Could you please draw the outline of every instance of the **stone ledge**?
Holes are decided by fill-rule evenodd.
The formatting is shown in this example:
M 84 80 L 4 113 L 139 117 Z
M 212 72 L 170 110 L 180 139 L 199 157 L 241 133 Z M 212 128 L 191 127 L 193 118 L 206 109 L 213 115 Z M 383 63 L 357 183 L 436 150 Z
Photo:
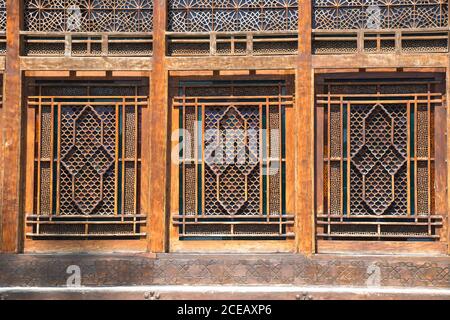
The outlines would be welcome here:
M 157 256 L 141 254 L 70 255 L 0 255 L 0 284 L 4 287 L 65 287 L 68 277 L 67 268 L 72 265 L 81 267 L 82 285 L 95 287 L 114 286 L 189 285 L 195 286 L 204 285 L 235 285 L 239 286 L 260 285 L 326 286 L 345 286 L 366 287 L 368 283 L 376 283 L 383 287 L 412 288 L 416 287 L 450 289 L 450 259 L 446 257 L 424 257 L 354 256 L 320 255 L 309 257 L 291 254 L 235 254 L 219 255 L 197 254 L 162 254 Z
M 260 300 L 316 300 L 333 299 L 337 300 L 344 299 L 405 299 L 414 300 L 429 299 L 450 300 L 450 289 L 437 289 L 423 288 L 407 289 L 403 288 L 353 287 L 284 286 L 153 286 L 131 287 L 91 287 L 47 288 L 41 287 L 25 288 L 21 287 L 9 288 L 0 288 L 0 300 L 7 300 L 23 299 L 28 300 L 41 299 L 88 300 L 94 299 L 113 300 L 119 299 L 124 300 Z

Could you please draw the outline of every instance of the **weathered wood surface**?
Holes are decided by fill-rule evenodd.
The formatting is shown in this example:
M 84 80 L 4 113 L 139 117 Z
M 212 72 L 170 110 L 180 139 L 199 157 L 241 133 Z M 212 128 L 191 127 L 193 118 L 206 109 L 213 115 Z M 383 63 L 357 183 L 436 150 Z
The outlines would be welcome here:
M 368 54 L 363 52 L 365 35 L 362 31 L 350 32 L 358 42 L 357 54 L 313 55 L 312 37 L 320 33 L 312 30 L 311 0 L 300 1 L 299 38 L 298 55 L 251 56 L 252 49 L 242 56 L 197 56 L 183 57 L 167 56 L 166 36 L 173 36 L 167 32 L 167 1 L 156 0 L 154 6 L 153 57 L 113 57 L 104 55 L 100 57 L 45 57 L 20 56 L 19 51 L 22 12 L 18 1 L 8 0 L 8 49 L 6 57 L 0 57 L 0 71 L 5 69 L 4 104 L 0 111 L 2 135 L 0 182 L 1 192 L 0 202 L 2 233 L 2 250 L 6 252 L 17 252 L 21 250 L 23 234 L 21 230 L 22 204 L 30 209 L 32 200 L 23 201 L 23 187 L 21 172 L 25 165 L 32 166 L 33 157 L 22 145 L 21 135 L 23 131 L 22 80 L 22 71 L 26 71 L 26 77 L 46 77 L 51 80 L 66 76 L 75 79 L 92 79 L 98 77 L 109 79 L 113 76 L 124 76 L 148 77 L 151 71 L 151 107 L 143 111 L 144 129 L 143 133 L 142 182 L 143 195 L 141 205 L 144 214 L 148 214 L 149 236 L 148 241 L 113 243 L 109 246 L 104 242 L 58 242 L 43 244 L 31 241 L 26 242 L 27 251 L 33 252 L 42 250 L 65 251 L 99 251 L 126 247 L 134 251 L 141 251 L 144 243 L 149 251 L 162 252 L 169 250 L 168 216 L 170 207 L 173 170 L 171 170 L 169 132 L 172 116 L 169 101 L 169 80 L 177 76 L 200 80 L 216 78 L 227 79 L 270 79 L 283 74 L 295 75 L 297 107 L 290 113 L 287 126 L 292 138 L 290 147 L 297 150 L 287 161 L 296 171 L 287 177 L 287 182 L 295 187 L 294 192 L 288 190 L 287 206 L 295 210 L 297 221 L 295 251 L 308 255 L 316 252 L 314 232 L 314 183 L 319 183 L 314 166 L 314 111 L 313 107 L 314 87 L 314 77 L 315 73 L 354 72 L 391 72 L 395 71 L 436 72 L 447 71 L 447 89 L 450 81 L 448 77 L 449 57 L 447 52 L 435 53 L 405 53 L 401 47 L 402 32 L 395 31 L 395 53 Z M 207 251 L 213 251 L 219 246 L 235 252 L 265 251 L 276 251 L 291 252 L 294 245 L 287 241 L 282 244 L 260 242 L 248 244 L 212 241 L 201 244 L 192 242 L 183 246 L 176 244 L 171 248 L 175 251 L 198 251 L 200 246 Z M 399 253 L 407 253 L 414 247 L 427 254 L 437 254 L 445 250 L 445 245 L 436 248 L 424 243 L 407 246 L 395 244 L 382 248 L 379 244 L 372 246 L 355 243 L 341 243 L 337 249 L 351 254 L 353 246 L 360 252 L 382 253 L 392 249 Z M 443 212 L 448 210 L 449 195 L 445 200 L 440 192 L 437 199 L 438 209 Z M 449 180 L 442 174 L 436 184 L 438 190 L 446 190 Z M 446 148 L 447 140 L 440 135 L 435 143 L 439 148 Z M 437 161 L 437 167 L 441 172 L 448 162 L 441 156 Z M 445 228 L 441 237 L 448 242 L 450 228 Z M 254 44 L 253 33 L 245 40 L 251 49 Z M 324 252 L 333 252 L 332 248 L 321 243 Z M 381 34 L 376 36 L 379 50 L 381 38 L 387 36 Z M 436 111 L 443 116 L 446 112 L 443 107 Z M 211 53 L 215 53 L 216 43 L 211 45 Z M 34 187 L 29 182 L 26 187 L 29 192 Z M 28 130 L 34 129 L 28 120 Z M 29 134 L 29 146 L 34 138 Z M 436 123 L 444 124 L 442 117 Z M 427 40 L 436 36 L 424 36 Z M 182 42 L 187 39 L 177 39 Z
M 296 142 L 296 161 L 295 165 L 297 174 L 295 182 L 296 200 L 297 230 L 297 241 L 298 251 L 304 254 L 311 255 L 314 251 L 314 193 L 313 189 L 314 163 L 314 117 L 313 109 L 314 105 L 313 98 L 313 76 L 311 56 L 311 20 L 312 15 L 311 11 L 312 5 L 311 0 L 302 0 L 299 5 L 303 8 L 302 15 L 305 18 L 299 20 L 299 34 L 304 35 L 300 37 L 299 46 L 299 52 L 296 85 L 296 97 L 297 101 L 296 110 L 296 115 L 297 123 L 295 136 Z
M 0 261 L 0 285 L 10 287 L 14 286 L 33 287 L 65 287 L 69 275 L 65 272 L 70 265 L 80 266 L 83 286 L 164 285 L 292 285 L 297 286 L 312 285 L 316 286 L 385 287 L 410 288 L 414 287 L 435 288 L 450 288 L 450 260 L 445 256 L 437 257 L 395 256 L 383 257 L 321 255 L 309 258 L 302 255 L 284 254 L 269 255 L 265 254 L 237 254 L 233 255 L 205 254 L 160 254 L 156 257 L 143 254 L 63 255 L 2 255 Z
M 168 193 L 168 181 L 170 181 L 170 156 L 170 152 L 168 142 L 168 90 L 167 86 L 168 80 L 168 72 L 165 65 L 166 40 L 165 33 L 166 27 L 167 3 L 163 0 L 154 0 L 154 55 L 153 57 L 154 67 L 152 71 L 151 90 L 150 96 L 151 104 L 150 126 L 151 130 L 150 145 L 150 196 L 149 211 L 150 237 L 149 250 L 152 252 L 165 252 L 168 244 L 167 225 Z
M 23 190 L 22 178 L 23 154 L 21 148 L 23 143 L 24 135 L 22 135 L 22 117 L 23 113 L 22 104 L 22 75 L 20 67 L 19 50 L 20 41 L 18 31 L 20 28 L 21 6 L 21 1 L 7 0 L 7 41 L 6 68 L 4 76 L 4 101 L 2 113 L 2 136 L 1 147 L 3 151 L 3 173 L 1 176 L 3 180 L 1 184 L 2 189 L 0 193 L 2 230 L 1 247 L 3 252 L 19 252 L 21 249 L 21 237 L 19 230 L 22 219 L 22 208 Z

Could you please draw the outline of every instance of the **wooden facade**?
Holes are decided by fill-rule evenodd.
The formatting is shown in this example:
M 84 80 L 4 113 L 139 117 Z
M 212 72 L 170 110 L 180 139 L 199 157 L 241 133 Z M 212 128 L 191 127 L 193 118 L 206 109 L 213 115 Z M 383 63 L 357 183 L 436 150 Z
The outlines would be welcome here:
M 101 252 L 153 253 L 233 253 L 237 256 L 261 253 L 278 253 L 291 258 L 348 255 L 423 255 L 425 260 L 450 254 L 448 131 L 450 124 L 447 108 L 450 60 L 448 0 L 411 1 L 245 0 L 214 1 L 165 0 L 57 0 L 0 0 L 0 68 L 4 94 L 0 110 L 1 145 L 0 160 L 0 252 L 18 254 Z M 232 163 L 218 161 L 217 148 L 222 141 L 232 150 Z

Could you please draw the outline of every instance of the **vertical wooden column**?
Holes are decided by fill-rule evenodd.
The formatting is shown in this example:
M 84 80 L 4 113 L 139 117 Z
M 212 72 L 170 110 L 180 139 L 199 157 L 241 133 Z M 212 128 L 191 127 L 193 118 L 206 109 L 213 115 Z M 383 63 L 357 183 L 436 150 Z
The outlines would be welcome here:
M 447 210 L 446 214 L 447 214 L 446 218 L 443 222 L 447 224 L 447 252 L 450 256 L 450 211 L 449 213 L 450 205 L 450 194 L 449 190 L 450 184 L 450 114 L 449 110 L 450 92 L 450 55 L 449 53 L 447 64 L 445 81 L 446 89 L 445 100 L 446 122 L 446 141 L 447 145 L 446 150 L 447 177 Z
M 3 159 L 2 189 L 0 194 L 2 231 L 1 240 L 1 252 L 14 253 L 21 251 L 20 223 L 22 210 L 21 199 L 23 192 L 19 192 L 23 187 L 21 170 L 22 166 L 21 155 L 22 137 L 21 133 L 22 127 L 22 114 L 21 93 L 22 79 L 21 75 L 19 51 L 20 47 L 20 36 L 19 31 L 21 26 L 22 8 L 22 1 L 14 0 L 7 0 L 7 42 L 6 65 L 4 84 L 4 102 L 2 114 L 2 139 L 1 144 Z
M 168 128 L 168 74 L 165 65 L 166 41 L 165 30 L 166 32 L 167 8 L 167 4 L 165 0 L 154 0 L 154 20 L 153 43 L 153 64 L 151 82 L 150 125 L 151 126 L 150 149 L 150 200 L 149 204 L 150 212 L 150 237 L 149 250 L 156 253 L 165 251 L 167 247 L 167 201 L 166 197 L 169 193 L 168 186 L 170 167 L 166 162 L 171 160 L 167 155 L 168 149 L 168 138 L 167 134 Z
M 314 252 L 314 210 L 313 191 L 314 161 L 313 100 L 313 94 L 312 47 L 311 43 L 312 33 L 312 5 L 311 0 L 299 0 L 299 46 L 298 67 L 296 73 L 296 115 L 297 121 L 296 148 L 297 154 L 296 173 L 296 237 L 297 249 L 301 254 L 310 255 Z

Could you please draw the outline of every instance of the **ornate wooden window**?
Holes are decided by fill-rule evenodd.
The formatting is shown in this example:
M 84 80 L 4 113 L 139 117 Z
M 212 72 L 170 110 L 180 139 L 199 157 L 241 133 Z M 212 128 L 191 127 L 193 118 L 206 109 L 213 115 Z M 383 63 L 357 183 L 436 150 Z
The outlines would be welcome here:
M 60 32 L 64 31 L 79 32 L 151 32 L 153 20 L 153 0 L 82 0 L 78 1 L 68 0 L 25 0 L 25 30 L 31 31 L 48 32 Z
M 348 54 L 362 52 L 369 54 L 402 52 L 407 53 L 436 52 L 448 52 L 448 0 L 413 1 L 415 0 L 396 1 L 377 0 L 357 1 L 339 0 L 335 1 L 327 0 L 315 0 L 313 11 L 313 53 L 318 54 Z
M 268 239 L 284 239 L 293 237 L 293 214 L 286 209 L 286 136 L 285 123 L 286 109 L 292 109 L 293 97 L 286 94 L 285 83 L 270 81 L 266 83 L 250 82 L 227 82 L 181 83 L 179 95 L 173 98 L 173 106 L 178 112 L 179 127 L 183 130 L 180 135 L 179 167 L 179 198 L 178 207 L 179 213 L 173 216 L 173 224 L 178 227 L 178 237 L 182 240 L 218 239 L 229 240 Z
M 0 0 L 0 54 L 5 54 L 6 52 L 6 0 Z
M 175 56 L 210 55 L 261 55 L 296 54 L 298 50 L 298 1 L 292 0 L 272 0 L 266 1 L 250 0 L 170 0 L 168 12 L 168 54 Z
M 423 28 L 443 28 L 448 27 L 448 0 L 430 0 L 424 1 L 406 0 L 402 1 L 372 0 L 313 0 L 314 12 L 313 29 L 324 30 L 372 29 L 401 29 L 410 28 L 414 29 Z
M 446 205 L 441 196 L 446 193 L 445 142 L 445 112 L 439 78 L 397 79 L 390 74 L 380 79 L 329 79 L 320 84 L 316 110 L 317 128 L 317 239 L 322 240 L 349 240 L 438 241 L 442 235 Z
M 27 212 L 27 236 L 33 238 L 50 238 L 54 239 L 79 238 L 138 238 L 146 235 L 146 216 L 140 211 L 141 109 L 148 105 L 147 88 L 138 83 L 71 82 L 57 81 L 55 82 L 38 82 L 32 89 L 37 95 L 28 97 L 30 128 L 34 128 L 34 158 L 32 182 L 34 189 L 33 212 Z
M 6 0 L 0 0 L 0 32 L 5 32 L 6 30 Z
M 169 0 L 169 31 L 179 32 L 240 31 L 295 31 L 298 27 L 298 1 L 292 0 L 270 0 L 266 1 L 254 0 L 179 0 Z
M 77 1 L 69 0 L 24 0 L 24 29 L 21 33 L 24 40 L 24 47 L 23 54 L 28 55 L 37 55 L 102 56 L 106 55 L 113 56 L 147 56 L 152 54 L 153 6 L 153 0 L 81 0 Z

